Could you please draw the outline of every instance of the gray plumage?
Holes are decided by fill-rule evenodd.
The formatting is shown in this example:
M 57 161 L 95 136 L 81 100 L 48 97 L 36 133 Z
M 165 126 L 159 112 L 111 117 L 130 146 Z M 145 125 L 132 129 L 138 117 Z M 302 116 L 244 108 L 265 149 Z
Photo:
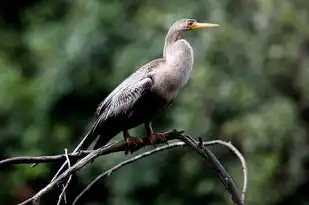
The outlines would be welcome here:
M 213 24 L 202 24 L 198 23 L 193 19 L 183 19 L 174 23 L 169 30 L 166 36 L 163 52 L 163 58 L 154 60 L 143 66 L 125 80 L 112 91 L 98 107 L 96 113 L 97 119 L 91 129 L 76 149 L 75 151 L 88 148 L 91 143 L 99 136 L 95 149 L 102 146 L 108 142 L 113 137 L 122 131 L 126 131 L 143 123 L 150 123 L 152 119 L 164 111 L 171 103 L 176 96 L 178 92 L 187 82 L 193 67 L 194 56 L 192 47 L 185 39 L 181 39 L 181 34 L 185 31 L 205 27 L 214 27 L 219 25 Z
M 154 60 L 145 65 L 140 68 L 126 79 L 112 91 L 98 107 L 96 113 L 96 120 L 90 130 L 73 152 L 86 149 L 98 138 L 95 148 L 105 145 L 108 141 L 123 130 L 125 139 L 128 139 L 128 130 L 141 124 L 145 123 L 146 130 L 150 141 L 155 140 L 150 137 L 153 135 L 152 129 L 150 124 L 152 119 L 164 111 L 171 103 L 176 96 L 179 90 L 187 83 L 193 67 L 193 49 L 187 41 L 181 38 L 181 34 L 186 31 L 201 28 L 214 27 L 218 24 L 206 24 L 198 23 L 192 19 L 184 19 L 176 22 L 172 25 L 167 34 L 165 39 L 165 43 L 163 51 L 163 58 Z
M 174 23 L 166 37 L 163 58 L 154 60 L 143 66 L 125 80 L 112 91 L 98 107 L 96 113 L 97 119 L 89 134 L 96 137 L 102 133 L 95 147 L 96 148 L 105 144 L 115 135 L 124 130 L 128 130 L 140 124 L 149 122 L 157 115 L 164 111 L 172 101 L 180 88 L 184 86 L 188 79 L 193 67 L 193 51 L 189 43 L 183 39 L 179 39 L 181 34 L 184 30 L 185 26 L 180 26 L 180 24 L 186 25 L 188 20 L 184 20 Z M 87 140 L 81 148 L 85 148 L 90 145 Z M 88 137 L 89 142 L 95 140 Z

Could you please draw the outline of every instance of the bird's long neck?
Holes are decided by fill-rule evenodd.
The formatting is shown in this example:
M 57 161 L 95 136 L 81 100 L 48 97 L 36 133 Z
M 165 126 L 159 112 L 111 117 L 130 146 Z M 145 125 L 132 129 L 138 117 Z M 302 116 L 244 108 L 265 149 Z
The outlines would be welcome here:
M 180 39 L 181 35 L 181 31 L 177 30 L 172 27 L 173 28 L 170 28 L 167 34 L 165 39 L 165 43 L 163 51 L 163 58 L 166 59 L 168 54 L 169 50 L 176 41 Z
M 165 40 L 165 44 L 163 53 L 163 57 L 167 66 L 164 66 L 165 69 L 161 69 L 167 79 L 174 82 L 172 83 L 178 88 L 182 87 L 187 81 L 189 77 L 193 67 L 193 50 L 189 43 L 185 39 L 180 39 L 182 31 L 170 29 L 167 35 Z

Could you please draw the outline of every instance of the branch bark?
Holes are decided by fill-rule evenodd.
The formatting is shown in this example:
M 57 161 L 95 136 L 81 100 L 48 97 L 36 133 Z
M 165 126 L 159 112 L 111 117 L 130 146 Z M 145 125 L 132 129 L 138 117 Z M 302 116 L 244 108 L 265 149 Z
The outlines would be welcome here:
M 124 141 L 120 141 L 113 143 L 111 143 L 101 148 L 94 150 L 90 152 L 83 152 L 71 155 L 67 155 L 71 157 L 81 158 L 78 162 L 69 168 L 65 171 L 53 181 L 51 182 L 32 197 L 25 201 L 19 205 L 23 205 L 31 203 L 36 204 L 40 198 L 63 183 L 71 174 L 76 172 L 99 156 L 104 155 L 115 152 L 125 151 L 127 147 L 127 143 Z M 241 195 L 235 184 L 224 168 L 208 148 L 204 146 L 202 142 L 198 142 L 194 140 L 188 135 L 184 135 L 182 131 L 173 130 L 166 133 L 168 137 L 168 140 L 178 139 L 182 141 L 201 156 L 208 162 L 209 162 L 219 175 L 221 180 L 227 189 L 230 193 L 235 204 L 239 205 L 243 205 L 244 201 L 242 200 Z M 137 148 L 135 151 L 149 144 L 148 140 L 143 140 L 144 144 Z M 58 155 L 57 158 L 65 159 L 66 155 Z M 49 161 L 55 161 L 53 157 L 53 160 L 49 155 Z M 46 162 L 46 159 L 42 160 L 41 158 L 39 162 Z M 36 163 L 39 161 L 32 161 L 28 163 Z M 14 162 L 21 162 L 20 158 Z M 6 160 L 5 163 L 11 162 L 13 161 Z M 85 156 L 82 158 L 80 157 Z
M 33 164 L 57 162 L 66 160 L 66 154 L 58 154 L 60 155 L 44 156 L 33 156 L 13 157 L 6 159 L 0 161 L 0 168 L 2 168 L 15 164 Z M 102 146 L 102 151 L 100 156 L 105 155 L 106 155 L 117 152 L 125 151 L 127 148 L 127 143 L 123 140 L 119 140 L 121 141 L 115 141 L 110 143 L 103 147 Z M 72 160 L 81 159 L 89 154 L 94 151 L 92 150 L 89 150 L 85 151 L 81 151 L 77 153 L 72 153 L 68 154 L 69 159 Z M 172 140 L 177 138 L 175 137 L 183 133 L 185 131 L 179 130 L 174 130 L 176 129 L 166 132 L 169 138 L 168 140 Z M 144 143 L 140 145 L 140 146 L 136 148 L 136 151 L 150 144 L 146 137 L 143 140 Z M 163 142 L 158 141 L 157 144 L 163 144 Z
M 101 174 L 88 184 L 87 187 L 82 190 L 74 200 L 72 204 L 76 205 L 79 199 L 88 191 L 89 191 L 92 186 L 101 179 L 105 177 L 110 176 L 116 171 L 124 166 L 132 163 L 146 157 L 165 150 L 170 150 L 168 149 L 179 147 L 183 147 L 187 146 L 187 144 L 183 142 L 173 142 L 168 145 L 164 145 L 151 150 L 140 154 L 122 162 L 114 166 Z M 245 160 L 241 153 L 230 143 L 219 140 L 214 140 L 212 141 L 203 142 L 203 145 L 206 146 L 218 144 L 221 145 L 228 147 L 240 160 L 243 171 L 244 179 L 243 183 L 242 196 L 242 201 L 244 205 L 245 196 L 247 187 L 247 165 Z
M 64 154 L 58 154 L 60 155 L 44 156 L 29 156 L 13 157 L 6 159 L 0 161 L 0 168 L 5 168 L 3 167 L 9 166 L 15 164 L 29 164 L 38 163 L 36 164 L 43 163 L 48 163 L 61 161 L 65 161 L 66 159 L 66 155 Z M 81 151 L 81 152 L 73 154 L 68 154 L 68 156 L 70 160 L 75 159 L 80 159 L 84 157 L 90 153 L 92 151 Z
M 60 195 L 59 196 L 58 202 L 57 205 L 60 205 L 63 197 L 66 205 L 67 204 L 66 195 L 66 191 L 72 179 L 72 175 L 70 175 L 68 181 L 67 181 L 65 186 L 63 186 L 63 189 Z M 66 158 L 69 168 L 71 167 L 70 158 L 69 160 L 67 149 L 65 149 Z

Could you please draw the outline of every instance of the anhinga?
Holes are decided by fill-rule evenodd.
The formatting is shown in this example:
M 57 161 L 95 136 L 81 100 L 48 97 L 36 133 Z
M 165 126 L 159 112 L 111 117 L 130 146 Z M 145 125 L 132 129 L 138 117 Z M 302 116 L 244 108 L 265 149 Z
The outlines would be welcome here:
M 180 37 L 183 32 L 200 28 L 204 28 L 217 27 L 217 24 L 203 23 L 199 23 L 193 19 L 183 19 L 175 22 L 170 28 L 166 36 L 163 52 L 163 58 L 154 60 L 145 65 L 140 68 L 126 79 L 112 91 L 98 107 L 96 113 L 97 117 L 96 121 L 90 130 L 74 151 L 85 150 L 98 138 L 94 149 L 104 145 L 116 135 L 120 132 L 123 132 L 124 139 L 128 142 L 128 147 L 133 147 L 137 144 L 142 142 L 141 139 L 134 137 L 129 134 L 129 129 L 144 123 L 149 141 L 153 144 L 159 139 L 164 140 L 164 134 L 154 133 L 151 126 L 151 122 L 153 118 L 165 110 L 176 96 L 178 91 L 186 84 L 192 70 L 194 58 L 192 48 L 188 42 Z

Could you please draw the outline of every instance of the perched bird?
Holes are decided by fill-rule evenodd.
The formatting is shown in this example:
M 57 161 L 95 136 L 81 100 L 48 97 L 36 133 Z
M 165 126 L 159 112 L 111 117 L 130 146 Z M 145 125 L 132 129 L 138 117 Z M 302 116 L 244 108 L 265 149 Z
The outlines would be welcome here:
M 141 124 L 145 125 L 147 137 L 151 144 L 155 144 L 158 139 L 165 140 L 164 134 L 160 133 L 154 134 L 151 126 L 151 122 L 156 116 L 164 111 L 171 103 L 176 96 L 179 89 L 183 87 L 187 82 L 193 67 L 193 49 L 187 41 L 181 38 L 181 33 L 200 28 L 218 27 L 218 24 L 200 23 L 193 19 L 183 19 L 175 22 L 170 28 L 166 36 L 163 52 L 163 57 L 152 61 L 140 68 L 126 79 L 113 90 L 98 107 L 96 113 L 97 118 L 90 130 L 74 151 L 75 152 L 86 149 L 98 138 L 94 147 L 95 148 L 103 146 L 117 134 L 123 131 L 123 136 L 130 148 L 142 143 L 141 139 L 134 137 L 129 134 L 128 130 Z
M 151 125 L 153 118 L 164 111 L 170 104 L 176 96 L 179 89 L 183 87 L 187 82 L 193 67 L 193 49 L 187 41 L 181 38 L 182 33 L 193 29 L 214 27 L 218 26 L 217 24 L 199 23 L 193 19 L 183 19 L 175 22 L 171 27 L 166 35 L 163 53 L 163 58 L 153 60 L 140 68 L 126 79 L 113 90 L 98 107 L 96 113 L 97 119 L 90 131 L 85 137 L 81 144 L 77 147 L 76 151 L 87 149 L 94 140 L 99 137 L 94 148 L 98 148 L 106 144 L 109 140 L 122 131 L 124 139 L 128 142 L 128 148 L 142 142 L 141 139 L 134 137 L 129 134 L 129 129 L 144 123 L 148 139 L 151 144 L 155 144 L 158 137 L 163 141 L 166 137 L 161 133 L 154 134 Z

